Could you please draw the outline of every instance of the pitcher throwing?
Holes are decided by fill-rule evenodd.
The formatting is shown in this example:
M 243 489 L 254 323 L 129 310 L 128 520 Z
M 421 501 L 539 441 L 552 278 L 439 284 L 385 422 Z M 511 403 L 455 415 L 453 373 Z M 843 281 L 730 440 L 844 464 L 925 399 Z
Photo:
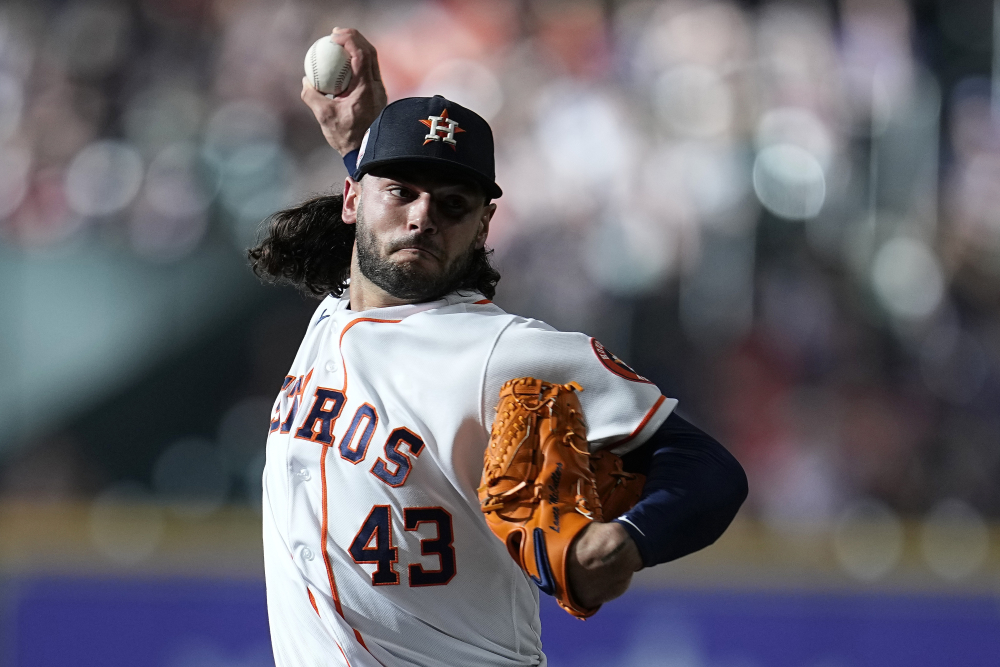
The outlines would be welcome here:
M 748 492 L 743 469 L 720 444 L 672 412 L 677 404 L 587 334 L 558 332 L 544 323 L 510 314 L 491 302 L 500 276 L 489 260 L 487 237 L 502 189 L 495 183 L 493 135 L 487 122 L 474 112 L 442 97 L 401 99 L 387 106 L 374 48 L 355 30 L 334 29 L 332 39 L 348 49 L 353 69 L 349 90 L 332 100 L 303 83 L 302 97 L 349 168 L 342 195 L 317 197 L 270 217 L 260 243 L 248 253 L 256 274 L 322 297 L 270 415 L 263 497 L 265 574 L 273 648 L 277 667 L 348 665 L 355 667 L 543 665 L 538 589 L 554 595 L 573 614 L 584 617 L 626 590 L 635 571 L 679 558 L 714 542 L 729 524 Z M 614 513 L 610 498 L 619 487 L 635 494 Z

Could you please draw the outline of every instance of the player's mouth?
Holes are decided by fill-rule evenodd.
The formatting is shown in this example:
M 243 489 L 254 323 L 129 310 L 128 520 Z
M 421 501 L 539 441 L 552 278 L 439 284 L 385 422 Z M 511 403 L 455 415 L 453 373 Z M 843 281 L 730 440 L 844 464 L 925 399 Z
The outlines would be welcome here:
M 408 251 L 420 255 L 426 255 L 435 258 L 437 258 L 436 254 L 431 251 L 427 249 L 422 247 L 417 247 L 407 246 L 395 251 L 398 252 L 403 252 Z
M 404 252 L 411 253 L 417 256 L 427 256 L 435 259 L 439 259 L 439 255 L 435 248 L 429 247 L 430 244 L 412 241 L 404 242 L 393 245 L 390 250 L 390 254 L 394 254 L 400 252 Z

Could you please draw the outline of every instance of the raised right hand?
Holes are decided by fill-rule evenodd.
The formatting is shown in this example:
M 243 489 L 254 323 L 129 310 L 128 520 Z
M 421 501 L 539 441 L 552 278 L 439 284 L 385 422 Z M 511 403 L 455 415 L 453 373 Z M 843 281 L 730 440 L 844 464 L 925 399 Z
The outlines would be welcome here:
M 354 28 L 333 28 L 331 39 L 345 48 L 351 59 L 352 77 L 347 90 L 332 98 L 314 89 L 304 76 L 301 98 L 313 113 L 320 125 L 327 142 L 343 156 L 360 147 L 365 132 L 387 103 L 387 95 L 381 79 L 375 47 Z

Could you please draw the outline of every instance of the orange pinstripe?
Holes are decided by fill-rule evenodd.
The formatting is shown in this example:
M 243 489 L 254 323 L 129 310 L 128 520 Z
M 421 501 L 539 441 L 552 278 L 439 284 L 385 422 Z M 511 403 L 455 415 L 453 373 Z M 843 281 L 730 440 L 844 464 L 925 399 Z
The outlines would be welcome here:
M 322 514 L 321 519 L 321 543 L 323 547 L 323 558 L 336 610 L 341 617 L 345 619 L 336 586 L 332 565 L 327 548 L 328 536 L 328 494 L 326 478 L 326 460 L 327 454 L 333 442 L 329 444 L 323 444 L 323 450 L 320 461 L 321 493 Z M 338 341 L 338 347 L 341 348 L 344 335 L 355 325 L 362 322 L 398 323 L 402 320 L 383 320 L 375 318 L 358 318 L 350 322 L 342 331 Z M 347 393 L 348 379 L 342 349 L 340 351 L 342 363 L 344 370 L 344 384 L 341 390 L 346 397 Z M 352 628 L 359 643 L 367 650 L 365 642 L 357 629 Z M 330 428 L 332 433 L 336 420 L 332 420 Z
M 312 606 L 316 612 L 318 616 L 320 615 L 317 604 L 311 591 L 307 586 L 307 592 L 309 600 Z
M 341 653 L 347 666 L 347 667 L 351 667 L 351 663 L 350 662 L 339 643 L 337 643 L 337 646 Z

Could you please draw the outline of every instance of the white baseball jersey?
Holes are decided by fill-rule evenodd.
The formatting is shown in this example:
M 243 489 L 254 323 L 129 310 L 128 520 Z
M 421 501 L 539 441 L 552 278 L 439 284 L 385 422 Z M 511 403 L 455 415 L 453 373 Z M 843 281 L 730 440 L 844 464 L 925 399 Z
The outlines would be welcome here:
M 264 477 L 264 556 L 271 635 L 277 667 L 350 665 L 354 667 L 546 665 L 541 645 L 537 589 L 491 532 L 480 509 L 477 492 L 500 386 L 512 377 L 531 376 L 555 383 L 578 382 L 584 389 L 580 396 L 592 448 L 610 446 L 620 454 L 642 443 L 664 421 L 676 403 L 586 335 L 556 331 L 544 323 L 508 314 L 479 295 L 454 294 L 434 302 L 351 312 L 347 298 L 327 297 L 316 311 L 272 412 Z

